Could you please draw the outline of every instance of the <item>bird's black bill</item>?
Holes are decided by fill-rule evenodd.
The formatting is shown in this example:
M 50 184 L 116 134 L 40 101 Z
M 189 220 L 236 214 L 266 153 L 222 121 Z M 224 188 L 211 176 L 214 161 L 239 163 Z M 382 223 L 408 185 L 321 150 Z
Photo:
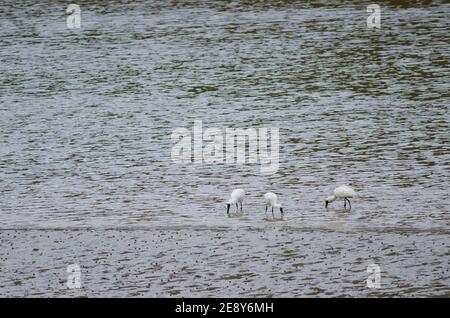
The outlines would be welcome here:
M 231 204 L 227 204 L 227 215 L 229 215 L 230 205 Z

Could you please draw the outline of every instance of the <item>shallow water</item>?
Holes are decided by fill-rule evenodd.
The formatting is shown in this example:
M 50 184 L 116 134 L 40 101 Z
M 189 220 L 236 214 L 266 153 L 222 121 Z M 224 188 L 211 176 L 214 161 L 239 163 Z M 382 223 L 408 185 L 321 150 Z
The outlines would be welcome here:
M 64 275 L 71 254 L 62 252 L 60 260 L 53 262 L 55 250 L 73 251 L 92 278 L 104 267 L 91 259 L 101 251 L 110 251 L 102 284 L 94 278 L 85 282 L 86 296 L 169 296 L 173 295 L 220 296 L 224 284 L 240 282 L 229 293 L 236 297 L 246 285 L 244 295 L 275 296 L 336 296 L 371 295 L 372 290 L 365 288 L 366 267 L 376 258 L 387 277 L 381 295 L 450 295 L 449 258 L 450 205 L 448 198 L 450 173 L 448 33 L 450 5 L 439 2 L 418 6 L 393 1 L 382 6 L 381 30 L 368 30 L 366 7 L 356 2 L 309 4 L 275 1 L 264 4 L 189 1 L 181 3 L 162 2 L 102 5 L 81 0 L 82 29 L 66 29 L 65 2 L 41 2 L 21 1 L 18 5 L 2 1 L 0 36 L 0 206 L 2 276 L 0 286 L 1 295 L 62 295 L 68 291 L 32 267 L 32 259 L 54 276 Z M 202 120 L 204 127 L 280 128 L 280 168 L 274 176 L 261 175 L 259 164 L 176 164 L 171 161 L 171 132 L 179 126 L 192 130 L 194 120 Z M 192 270 L 176 293 L 156 283 L 147 288 L 145 282 L 152 275 L 171 280 L 164 270 L 143 274 L 142 279 L 118 284 L 111 280 L 113 262 L 123 263 L 130 274 L 145 268 L 159 250 L 174 246 L 165 258 L 180 253 L 172 239 L 161 246 L 148 246 L 145 241 L 167 232 L 173 235 L 181 231 L 185 250 L 198 253 L 211 260 Z M 264 261 L 252 263 L 252 258 L 240 249 L 263 250 L 275 256 L 288 247 L 311 262 L 292 283 L 287 282 L 294 260 L 276 256 L 271 269 Z M 238 270 L 227 272 L 225 257 L 214 257 L 206 244 L 219 231 L 225 231 L 227 250 L 219 239 L 214 242 L 215 251 L 240 260 L 249 273 L 244 280 L 220 279 L 221 275 L 237 275 Z M 352 202 L 352 213 L 345 212 L 339 201 L 326 210 L 323 201 L 336 184 L 350 183 L 361 196 Z M 243 187 L 247 192 L 243 217 L 226 218 L 225 202 L 232 188 Z M 287 213 L 284 220 L 265 220 L 262 196 L 268 190 L 276 192 Z M 336 271 L 327 267 L 334 258 L 327 250 L 338 245 L 345 281 L 337 280 Z M 131 254 L 129 262 L 121 259 L 133 239 L 147 254 Z M 188 285 L 213 272 L 212 290 Z M 17 249 L 27 249 L 35 238 L 41 252 L 23 258 Z M 188 254 L 181 261 L 191 265 L 196 257 Z M 420 276 L 413 270 L 399 274 L 407 266 L 417 266 Z M 27 285 L 25 272 L 38 276 Z M 120 242 L 108 238 L 108 232 L 121 237 Z M 311 240 L 305 252 L 301 239 Z M 181 269 L 183 263 L 175 262 L 172 269 Z
M 13 230 L 0 232 L 0 242 L 9 248 L 7 253 L 3 248 L 0 254 L 2 267 L 0 282 L 3 296 L 56 297 L 225 297 L 384 297 L 424 297 L 429 296 L 450 297 L 448 282 L 450 277 L 448 262 L 450 255 L 447 244 L 449 233 L 409 233 L 390 231 L 382 233 L 368 231 L 360 232 L 344 232 L 331 230 L 305 229 L 301 231 L 288 227 L 274 227 L 262 229 L 249 228 L 199 229 L 176 228 L 143 230 L 134 229 L 45 231 L 41 230 L 21 231 Z M 81 289 L 68 289 L 66 267 L 70 264 L 79 264 L 81 268 Z M 380 289 L 367 289 L 367 267 L 371 264 L 379 264 L 381 271 Z

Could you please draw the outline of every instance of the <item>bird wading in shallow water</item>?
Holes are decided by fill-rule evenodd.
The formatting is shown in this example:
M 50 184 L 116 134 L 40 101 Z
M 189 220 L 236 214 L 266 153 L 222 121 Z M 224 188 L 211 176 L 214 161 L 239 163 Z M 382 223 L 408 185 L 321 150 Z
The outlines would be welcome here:
M 237 213 L 239 208 L 238 204 L 240 204 L 240 211 L 242 214 L 242 206 L 243 200 L 245 196 L 245 191 L 242 189 L 236 189 L 232 191 L 231 196 L 227 203 L 227 214 L 229 217 L 229 213 L 231 204 L 235 204 L 236 208 L 236 213 Z
M 282 217 L 283 215 L 284 217 L 284 213 L 282 205 L 278 203 L 278 200 L 277 195 L 271 192 L 269 192 L 264 195 L 265 203 L 265 212 L 267 215 L 267 211 L 270 206 L 272 209 L 272 217 L 274 217 L 274 208 L 279 208 Z
M 330 203 L 338 199 L 343 199 L 344 201 L 344 210 L 346 207 L 348 201 L 349 206 L 349 209 L 351 209 L 351 204 L 349 198 L 353 198 L 357 195 L 355 191 L 350 187 L 345 185 L 342 185 L 333 190 L 333 194 L 326 199 L 325 203 L 325 207 L 327 208 L 329 203 Z

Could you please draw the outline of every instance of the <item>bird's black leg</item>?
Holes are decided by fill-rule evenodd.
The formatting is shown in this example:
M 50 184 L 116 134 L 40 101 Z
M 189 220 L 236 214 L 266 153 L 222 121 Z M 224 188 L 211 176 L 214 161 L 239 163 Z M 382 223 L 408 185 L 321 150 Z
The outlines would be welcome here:
M 241 204 L 240 211 L 242 214 L 243 205 L 242 201 Z
M 349 210 L 351 210 L 351 204 L 349 199 L 347 199 L 347 200 L 349 204 Z
M 344 198 L 344 210 L 346 207 L 347 198 Z
M 272 206 L 272 215 L 274 219 L 274 208 Z
M 238 212 L 239 208 L 238 207 L 238 203 L 236 203 L 236 214 Z
M 266 204 L 265 209 L 265 214 L 267 214 L 268 206 Z

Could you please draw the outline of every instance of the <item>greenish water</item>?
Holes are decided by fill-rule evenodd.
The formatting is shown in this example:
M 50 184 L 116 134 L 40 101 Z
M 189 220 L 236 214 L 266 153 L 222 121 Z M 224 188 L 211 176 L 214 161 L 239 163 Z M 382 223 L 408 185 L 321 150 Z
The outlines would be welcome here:
M 34 273 L 30 264 L 20 267 L 24 256 L 11 247 L 27 248 L 37 235 L 41 253 L 34 257 L 55 276 L 64 275 L 69 253 L 53 264 L 54 249 L 72 250 L 92 271 L 100 271 L 89 258 L 103 248 L 117 253 L 108 262 L 119 261 L 136 234 L 141 245 L 148 232 L 202 229 L 193 233 L 201 242 L 182 241 L 186 250 L 212 238 L 217 229 L 236 230 L 242 240 L 227 238 L 232 247 L 221 252 L 248 265 L 252 258 L 238 253 L 247 235 L 253 238 L 249 250 L 265 246 L 271 255 L 283 252 L 284 238 L 276 234 L 285 227 L 295 253 L 303 253 L 302 237 L 313 240 L 307 259 L 312 263 L 299 274 L 286 274 L 294 260 L 275 256 L 272 267 L 253 265 L 246 270 L 249 287 L 242 295 L 348 295 L 372 295 L 364 286 L 365 269 L 377 256 L 389 278 L 384 286 L 385 295 L 448 295 L 450 287 L 448 271 L 449 257 L 450 204 L 447 198 L 450 175 L 449 98 L 449 5 L 439 2 L 419 6 L 393 1 L 381 5 L 381 30 L 368 30 L 366 6 L 357 2 L 302 3 L 287 1 L 271 1 L 264 3 L 217 1 L 102 3 L 81 0 L 81 29 L 66 28 L 65 1 L 7 2 L 0 3 L 0 224 L 2 272 L 1 295 L 64 295 L 57 280 L 46 283 L 48 277 Z M 205 127 L 280 128 L 280 168 L 274 176 L 261 175 L 259 164 L 236 165 L 222 164 L 174 164 L 171 159 L 171 132 L 180 126 L 192 129 L 194 120 L 202 120 Z M 85 282 L 88 296 L 123 295 L 171 296 L 171 292 L 156 283 L 146 290 L 147 279 L 117 283 L 92 279 Z M 342 183 L 351 184 L 361 196 L 352 202 L 352 213 L 344 212 L 339 202 L 324 210 L 324 200 L 333 187 Z M 271 222 L 264 218 L 263 194 L 268 191 L 277 192 L 287 214 L 284 221 Z M 233 188 L 246 188 L 245 217 L 226 218 L 225 202 Z M 322 250 L 329 263 L 335 258 L 327 254 L 333 244 L 349 255 L 349 261 L 337 262 L 345 268 L 345 280 L 335 280 L 337 274 L 317 259 Z M 195 269 L 175 295 L 221 296 L 219 275 L 213 290 L 189 287 L 195 280 Z M 215 270 L 226 258 L 214 258 L 206 245 L 198 253 L 213 260 L 198 268 L 200 276 Z M 91 234 L 116 229 L 123 238 L 116 252 L 116 241 Z M 38 276 L 37 286 L 26 284 L 26 272 Z M 242 279 L 229 279 L 239 284 L 229 295 L 241 296 Z M 257 229 L 274 240 L 274 247 L 253 232 Z M 152 250 L 141 259 L 135 254 L 132 262 L 148 262 Z M 419 269 L 399 275 L 405 264 Z M 87 254 L 83 242 L 96 241 Z M 221 270 L 223 275 L 239 275 L 240 271 Z M 362 258 L 354 273 L 347 267 Z M 182 262 L 193 263 L 195 256 L 186 256 Z M 15 240 L 7 229 L 18 229 Z M 68 229 L 85 229 L 95 232 L 72 232 Z M 131 272 L 139 268 L 125 261 Z M 291 275 L 295 285 L 285 282 Z M 218 254 L 223 248 L 219 243 L 215 250 Z M 391 245 L 392 255 L 385 251 Z

